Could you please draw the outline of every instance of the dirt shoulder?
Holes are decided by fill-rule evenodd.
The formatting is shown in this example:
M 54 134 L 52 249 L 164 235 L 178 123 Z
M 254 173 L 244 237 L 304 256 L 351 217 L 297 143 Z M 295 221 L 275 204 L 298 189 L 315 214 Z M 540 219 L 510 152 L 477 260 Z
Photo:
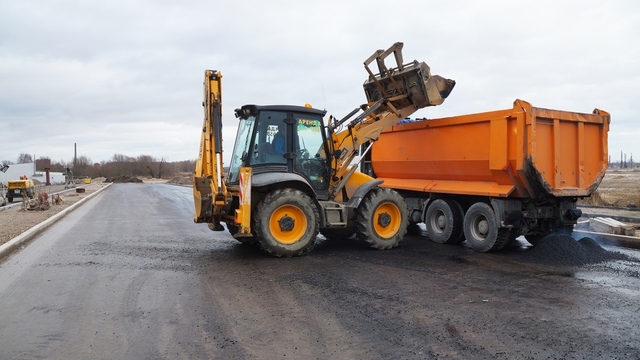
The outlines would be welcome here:
M 60 204 L 53 204 L 52 195 L 48 194 L 48 199 L 49 207 L 45 210 L 24 210 L 22 204 L 8 208 L 5 207 L 0 213 L 0 246 L 28 230 L 90 195 L 106 185 L 97 180 L 89 184 L 83 184 L 77 188 L 58 193 L 62 201 Z M 84 189 L 83 193 L 77 191 L 81 191 L 76 189 Z

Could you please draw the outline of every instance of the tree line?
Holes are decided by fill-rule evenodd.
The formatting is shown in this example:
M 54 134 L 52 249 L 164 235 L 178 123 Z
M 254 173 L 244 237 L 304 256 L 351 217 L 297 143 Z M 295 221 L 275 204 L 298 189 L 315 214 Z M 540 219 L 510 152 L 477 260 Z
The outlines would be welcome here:
M 72 172 L 74 176 L 79 178 L 88 177 L 92 178 L 99 177 L 109 177 L 128 176 L 162 178 L 170 178 L 180 173 L 188 172 L 192 173 L 195 167 L 195 160 L 189 160 L 173 162 L 168 162 L 163 158 L 159 159 L 149 155 L 140 155 L 136 157 L 132 157 L 121 154 L 114 154 L 110 160 L 94 163 L 88 156 L 79 156 L 72 161 L 66 162 L 64 160 L 56 161 L 52 160 L 48 157 L 44 156 L 35 160 L 36 166 L 36 171 L 44 172 L 47 167 L 53 172 L 59 172 L 66 173 L 68 170 Z M 11 165 L 17 163 L 30 163 L 34 162 L 33 156 L 29 154 L 23 153 L 18 156 L 16 163 L 9 160 L 3 160 L 2 164 Z

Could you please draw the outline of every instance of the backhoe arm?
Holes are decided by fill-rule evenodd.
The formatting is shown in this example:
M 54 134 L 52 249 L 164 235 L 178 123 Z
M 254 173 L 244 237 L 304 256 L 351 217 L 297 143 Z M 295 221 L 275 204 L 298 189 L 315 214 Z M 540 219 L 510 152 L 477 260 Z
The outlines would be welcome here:
M 334 173 L 332 174 L 330 191 L 333 197 L 341 190 L 355 171 L 355 166 L 349 166 L 357 153 L 360 146 L 377 140 L 381 132 L 393 126 L 419 109 L 442 104 L 455 85 L 455 81 L 443 78 L 437 75 L 431 75 L 429 66 L 423 62 L 414 61 L 408 64 L 403 64 L 402 53 L 403 43 L 399 42 L 386 50 L 378 50 L 364 62 L 364 66 L 369 75 L 363 86 L 366 94 L 368 103 L 353 111 L 343 119 L 336 121 L 332 118 L 329 126 L 335 153 L 334 159 L 332 164 Z M 389 69 L 385 64 L 384 59 L 391 54 L 394 54 L 397 66 Z M 378 73 L 374 74 L 369 65 L 375 60 L 378 67 Z M 361 110 L 364 111 L 354 119 L 349 119 Z
M 195 209 L 195 223 L 201 223 L 205 222 L 213 224 L 212 230 L 222 230 L 220 223 L 220 217 L 224 209 L 229 203 L 227 192 L 224 181 L 222 139 L 222 99 L 221 80 L 222 76 L 220 72 L 213 70 L 206 70 L 204 82 L 204 121 L 202 131 L 199 156 L 196 161 L 193 179 L 193 186 Z

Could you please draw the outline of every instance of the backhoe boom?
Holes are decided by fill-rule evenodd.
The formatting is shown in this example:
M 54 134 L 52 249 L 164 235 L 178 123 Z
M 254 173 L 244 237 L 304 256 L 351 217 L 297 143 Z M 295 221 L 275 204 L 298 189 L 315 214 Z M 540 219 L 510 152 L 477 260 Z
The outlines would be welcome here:
M 196 209 L 194 221 L 198 223 L 206 222 L 212 224 L 214 230 L 223 230 L 220 224 L 220 215 L 225 207 L 228 207 L 229 201 L 224 179 L 222 139 L 222 106 L 221 73 L 214 70 L 206 70 L 204 85 L 204 121 L 202 129 L 200 151 L 195 167 L 193 181 L 194 200 Z

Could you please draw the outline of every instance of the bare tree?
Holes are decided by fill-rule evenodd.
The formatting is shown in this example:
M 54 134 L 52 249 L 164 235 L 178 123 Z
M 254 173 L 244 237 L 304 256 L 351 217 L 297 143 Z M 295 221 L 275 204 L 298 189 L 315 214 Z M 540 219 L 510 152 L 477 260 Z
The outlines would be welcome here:
M 17 161 L 18 164 L 26 163 L 30 163 L 33 162 L 33 156 L 30 154 L 25 153 L 21 153 L 18 158 Z
M 77 176 L 89 176 L 89 177 L 93 176 L 93 164 L 91 160 L 91 159 L 86 156 L 81 156 L 76 159 L 76 161 L 75 166 L 73 170 L 74 170 L 74 174 Z

